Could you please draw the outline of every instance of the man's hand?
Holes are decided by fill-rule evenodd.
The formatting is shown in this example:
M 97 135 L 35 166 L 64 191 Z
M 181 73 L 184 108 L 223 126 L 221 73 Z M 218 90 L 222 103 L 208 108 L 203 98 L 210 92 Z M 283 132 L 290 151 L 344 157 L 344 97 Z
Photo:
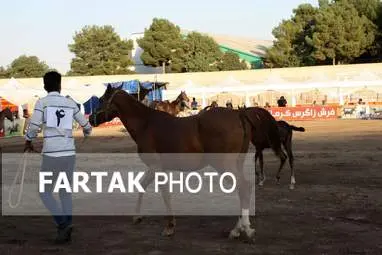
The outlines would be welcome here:
M 26 141 L 25 144 L 24 148 L 24 152 L 30 152 L 34 151 L 34 149 L 31 141 Z
M 92 129 L 83 129 L 83 133 L 85 137 L 87 137 L 91 135 Z

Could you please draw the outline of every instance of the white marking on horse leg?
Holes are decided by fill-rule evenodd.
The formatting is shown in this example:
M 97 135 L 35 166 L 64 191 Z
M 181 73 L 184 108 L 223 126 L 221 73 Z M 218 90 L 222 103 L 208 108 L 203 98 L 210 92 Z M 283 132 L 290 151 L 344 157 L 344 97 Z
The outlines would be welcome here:
M 263 186 L 266 179 L 265 174 L 261 176 L 261 179 L 259 183 L 259 186 Z
M 295 178 L 294 176 L 291 176 L 291 182 L 289 187 L 290 189 L 294 189 L 296 183 Z
M 250 225 L 249 216 L 249 209 L 242 209 L 242 217 L 241 221 L 242 225 Z
M 242 227 L 244 230 L 248 238 L 252 238 L 255 233 L 255 229 L 251 228 L 250 224 L 249 215 L 249 209 L 242 209 L 242 217 L 241 221 Z

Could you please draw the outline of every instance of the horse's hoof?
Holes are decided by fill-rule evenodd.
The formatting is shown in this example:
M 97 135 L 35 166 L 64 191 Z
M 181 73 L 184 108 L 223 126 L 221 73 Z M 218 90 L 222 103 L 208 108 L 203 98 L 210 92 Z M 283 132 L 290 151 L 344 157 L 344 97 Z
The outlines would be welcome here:
M 140 224 L 143 220 L 143 217 L 141 216 L 134 216 L 133 219 L 133 224 L 138 225 L 136 224 Z
M 229 239 L 233 240 L 231 239 L 236 239 L 240 237 L 240 232 L 238 230 L 234 229 L 230 231 L 229 238 Z
M 254 231 L 256 230 L 250 227 L 248 227 L 243 230 L 245 231 L 243 231 L 247 240 L 254 240 L 256 231 Z
M 289 187 L 290 190 L 294 190 L 295 189 L 295 185 L 294 184 L 290 184 Z
M 257 184 L 262 187 L 264 184 L 264 183 L 265 182 L 261 181 Z
M 166 227 L 162 232 L 162 236 L 169 237 L 169 236 L 173 236 L 175 232 L 175 229 L 173 228 Z

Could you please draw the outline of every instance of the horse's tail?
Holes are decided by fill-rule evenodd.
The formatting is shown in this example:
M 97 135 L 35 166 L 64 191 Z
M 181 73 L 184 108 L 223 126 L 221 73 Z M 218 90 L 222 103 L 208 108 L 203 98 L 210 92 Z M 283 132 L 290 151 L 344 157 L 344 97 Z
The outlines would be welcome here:
M 279 122 L 278 120 L 278 123 L 288 128 L 293 131 L 304 132 L 305 132 L 305 128 L 303 127 L 297 127 L 288 123 L 285 121 L 280 120 Z
M 290 125 L 291 129 L 295 131 L 301 132 L 305 132 L 305 128 L 303 127 L 297 127 L 293 125 Z

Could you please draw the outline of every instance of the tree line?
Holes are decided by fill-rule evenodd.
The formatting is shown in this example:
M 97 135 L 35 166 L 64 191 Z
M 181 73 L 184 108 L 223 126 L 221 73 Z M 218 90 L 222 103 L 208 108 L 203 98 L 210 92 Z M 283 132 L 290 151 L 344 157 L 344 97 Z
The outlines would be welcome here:
M 319 4 L 317 8 L 309 4 L 301 4 L 294 9 L 292 16 L 273 29 L 272 33 L 275 38 L 273 46 L 266 50 L 265 63 L 265 68 L 310 66 L 321 65 L 381 62 L 382 56 L 382 3 L 378 0 L 319 0 Z M 166 71 L 175 73 L 186 72 L 204 72 L 248 69 L 247 64 L 234 53 L 230 52 L 223 53 L 214 39 L 207 35 L 193 31 L 185 35 L 181 33 L 180 27 L 166 19 L 154 18 L 149 28 L 145 29 L 144 36 L 136 42 L 144 51 L 140 58 L 145 65 L 155 67 L 164 67 Z M 85 26 L 73 36 L 73 43 L 68 45 L 69 51 L 75 55 L 71 61 L 70 70 L 66 75 L 110 75 L 135 73 L 130 69 L 134 64 L 131 54 L 133 47 L 133 41 L 122 38 L 117 34 L 112 26 Z M 37 57 L 23 55 L 16 59 L 7 67 L 0 67 L 0 78 L 40 77 L 51 68 Z
M 216 41 L 211 37 L 197 32 L 193 32 L 183 35 L 179 26 L 165 19 L 154 18 L 150 27 L 145 30 L 143 38 L 138 40 L 138 44 L 144 51 L 141 58 L 145 65 L 155 67 L 164 67 L 167 72 L 203 72 L 216 71 L 239 70 L 249 69 L 247 64 L 239 58 L 237 54 L 230 52 L 223 53 L 220 49 Z M 133 41 L 121 38 L 112 26 L 108 25 L 102 26 L 93 26 L 84 26 L 80 31 L 76 31 L 73 37 L 73 43 L 68 45 L 69 51 L 75 55 L 71 61 L 70 70 L 64 75 L 71 76 L 132 74 L 131 68 L 134 64 L 132 57 Z M 41 77 L 47 71 L 52 69 L 46 63 L 42 61 L 36 56 L 30 56 L 22 55 L 16 59 L 7 67 L 0 67 L 0 78 L 8 78 Z
M 309 4 L 302 4 L 293 10 L 293 14 L 290 19 L 284 20 L 276 27 L 273 29 L 272 33 L 275 38 L 274 45 L 266 51 L 266 63 L 267 67 L 294 67 L 320 65 L 328 65 L 379 62 L 382 58 L 381 36 L 382 34 L 382 3 L 378 0 L 319 0 L 319 6 L 315 7 Z

